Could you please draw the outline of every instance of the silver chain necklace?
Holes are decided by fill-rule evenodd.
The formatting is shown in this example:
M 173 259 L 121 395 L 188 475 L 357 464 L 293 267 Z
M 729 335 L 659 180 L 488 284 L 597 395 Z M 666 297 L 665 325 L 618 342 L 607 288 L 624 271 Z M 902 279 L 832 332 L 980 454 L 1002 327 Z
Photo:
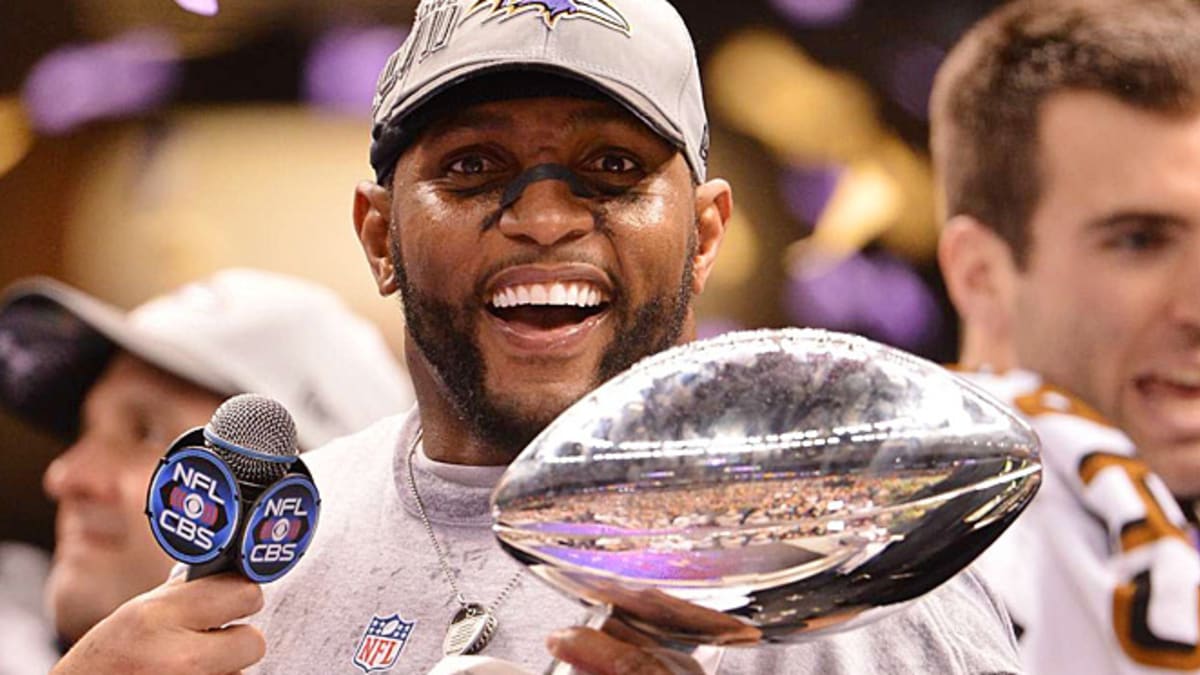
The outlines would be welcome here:
M 496 611 L 517 586 L 525 570 L 520 568 L 493 601 L 486 607 L 480 603 L 468 602 L 463 595 L 457 583 L 456 576 L 449 563 L 448 558 L 436 536 L 417 488 L 413 467 L 416 451 L 423 438 L 423 431 L 419 426 L 409 449 L 407 458 L 409 486 L 416 503 L 419 515 L 436 554 L 444 576 L 452 590 L 460 607 L 451 621 L 443 641 L 443 652 L 446 656 L 475 654 L 482 650 L 491 640 L 497 627 Z

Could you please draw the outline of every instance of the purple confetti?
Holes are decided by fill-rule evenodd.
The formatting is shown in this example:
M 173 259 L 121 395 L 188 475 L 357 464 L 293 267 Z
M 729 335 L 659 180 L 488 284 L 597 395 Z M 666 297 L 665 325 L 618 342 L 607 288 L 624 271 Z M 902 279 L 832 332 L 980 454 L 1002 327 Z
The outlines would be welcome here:
M 187 11 L 206 16 L 213 16 L 218 13 L 219 8 L 217 0 L 175 0 L 178 5 Z
M 945 56 L 945 52 L 939 47 L 923 42 L 906 42 L 884 51 L 886 58 L 884 77 L 884 87 L 895 102 L 909 114 L 922 119 L 928 119 L 928 104 L 935 75 Z
M 815 166 L 793 165 L 786 168 L 781 172 L 779 182 L 779 191 L 790 213 L 798 220 L 812 228 L 818 221 L 835 190 L 844 170 L 838 166 Z
M 353 114 L 365 114 L 369 113 L 379 74 L 391 53 L 402 43 L 407 33 L 403 28 L 383 26 L 368 28 L 347 27 L 333 28 L 317 39 L 308 56 L 304 76 L 304 89 L 307 100 L 319 106 Z
M 824 27 L 839 23 L 847 18 L 856 8 L 857 0 L 771 0 L 771 5 L 781 14 L 795 24 L 802 26 Z
M 917 349 L 941 328 L 941 318 L 936 301 L 921 278 L 905 263 L 888 254 L 853 255 L 827 269 L 815 272 L 802 260 L 795 262 L 784 296 L 785 308 L 790 318 L 798 324 L 835 330 L 861 332 L 871 337 L 908 350 Z
M 746 327 L 731 318 L 719 317 L 712 317 L 710 318 L 702 319 L 698 321 L 696 330 L 697 334 L 697 339 L 705 339 L 715 337 L 730 332 L 742 330 Z
M 174 92 L 180 76 L 177 51 L 174 39 L 164 32 L 143 30 L 126 33 L 106 42 L 62 47 L 51 52 L 33 66 L 24 84 L 22 97 L 35 128 L 44 133 L 54 134 L 67 132 L 91 120 L 118 117 L 144 112 L 158 106 Z

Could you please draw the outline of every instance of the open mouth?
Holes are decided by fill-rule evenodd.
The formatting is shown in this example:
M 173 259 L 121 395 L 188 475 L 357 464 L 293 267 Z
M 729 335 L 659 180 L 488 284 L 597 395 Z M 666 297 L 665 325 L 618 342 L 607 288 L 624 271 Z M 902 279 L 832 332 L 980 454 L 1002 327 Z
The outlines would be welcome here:
M 585 281 L 515 284 L 496 289 L 487 303 L 487 310 L 494 316 L 515 328 L 536 331 L 552 331 L 578 325 L 602 314 L 610 308 L 611 300 L 606 291 L 597 285 Z
M 1136 385 L 1143 394 L 1154 396 L 1170 396 L 1180 398 L 1193 399 L 1200 398 L 1200 374 L 1179 372 L 1163 376 L 1147 376 L 1139 377 L 1136 381 Z

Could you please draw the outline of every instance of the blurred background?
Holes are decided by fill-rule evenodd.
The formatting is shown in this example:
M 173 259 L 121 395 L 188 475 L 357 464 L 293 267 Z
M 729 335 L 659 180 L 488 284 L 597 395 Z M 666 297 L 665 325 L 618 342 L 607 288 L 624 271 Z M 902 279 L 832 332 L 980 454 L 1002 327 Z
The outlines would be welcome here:
M 350 209 L 353 184 L 368 176 L 368 112 L 377 72 L 405 35 L 416 0 L 4 0 L 0 10 L 0 286 L 28 274 L 51 274 L 124 308 L 223 266 L 254 266 L 314 279 L 336 290 L 355 308 L 378 322 L 399 354 L 403 331 L 396 301 L 378 298 L 352 231 Z M 949 45 L 997 0 L 674 0 L 697 40 L 713 135 L 710 175 L 726 177 L 735 185 L 736 219 L 700 310 L 702 335 L 753 327 L 816 326 L 856 332 L 943 362 L 955 357 L 956 327 L 935 268 L 937 222 L 927 149 L 927 100 L 933 74 Z M 0 415 L 0 538 L 50 546 L 53 510 L 39 489 L 41 472 L 61 444 Z

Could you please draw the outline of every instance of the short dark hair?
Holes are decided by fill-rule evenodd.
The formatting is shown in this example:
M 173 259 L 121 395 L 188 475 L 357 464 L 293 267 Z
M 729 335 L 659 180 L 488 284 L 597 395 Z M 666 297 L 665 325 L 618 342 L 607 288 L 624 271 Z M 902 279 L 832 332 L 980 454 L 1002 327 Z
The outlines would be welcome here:
M 1040 196 L 1040 169 L 1038 159 L 1038 128 L 1041 105 L 1052 95 L 1069 91 L 1094 91 L 1139 108 L 1170 115 L 1190 115 L 1200 101 L 1200 4 L 1195 0 L 1016 0 L 998 9 L 969 30 L 947 57 L 936 78 L 931 104 L 931 145 L 947 217 L 970 215 L 990 227 L 1008 243 L 1019 266 L 1024 264 L 1030 244 L 1028 225 Z

